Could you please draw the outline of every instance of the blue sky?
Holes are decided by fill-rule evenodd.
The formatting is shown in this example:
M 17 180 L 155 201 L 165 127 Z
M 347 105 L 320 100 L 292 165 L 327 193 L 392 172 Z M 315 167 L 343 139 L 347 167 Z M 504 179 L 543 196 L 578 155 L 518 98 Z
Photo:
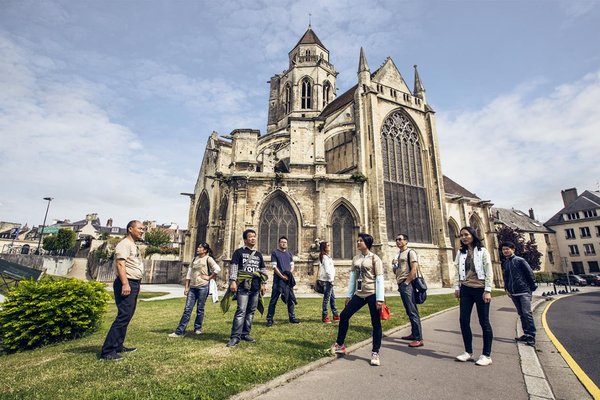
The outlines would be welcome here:
M 48 1 L 0 0 L 0 220 L 41 225 L 45 208 L 44 196 L 54 196 L 48 219 L 79 219 L 95 211 L 104 222 L 111 216 L 119 226 L 134 218 L 187 224 L 188 200 L 178 193 L 193 191 L 207 138 L 213 130 L 224 135 L 237 128 L 255 128 L 265 133 L 269 78 L 287 68 L 287 55 L 307 28 L 310 12 L 313 29 L 330 52 L 330 60 L 339 72 L 337 84 L 339 95 L 355 83 L 359 51 L 363 46 L 372 71 L 390 56 L 411 87 L 413 80 L 413 64 L 418 64 L 430 104 L 436 112 L 443 173 L 498 207 L 533 208 L 541 221 L 549 218 L 562 207 L 560 189 L 571 188 L 598 190 L 600 175 L 600 10 L 600 1 L 305 1 Z

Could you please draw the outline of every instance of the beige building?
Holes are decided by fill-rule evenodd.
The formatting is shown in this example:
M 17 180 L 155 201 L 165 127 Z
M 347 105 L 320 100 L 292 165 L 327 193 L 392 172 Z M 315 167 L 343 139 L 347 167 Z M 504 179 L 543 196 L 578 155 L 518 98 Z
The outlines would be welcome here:
M 506 226 L 523 235 L 524 241 L 531 241 L 537 246 L 537 250 L 543 255 L 540 259 L 540 272 L 555 272 L 560 273 L 564 272 L 561 262 L 557 237 L 555 232 L 536 220 L 533 209 L 529 209 L 527 214 L 520 210 L 494 207 L 492 210 L 492 217 L 494 225 L 498 228 Z
M 288 236 L 290 252 L 294 253 L 299 290 L 308 290 L 318 271 L 318 240 L 330 241 L 341 284 L 345 284 L 358 232 L 368 232 L 374 236 L 374 250 L 389 267 L 396 252 L 395 235 L 402 233 L 409 235 L 411 246 L 418 251 L 423 272 L 431 287 L 449 286 L 453 277 L 452 256 L 454 240 L 449 238 L 445 193 L 434 112 L 428 103 L 423 85 L 415 65 L 412 91 L 390 57 L 372 72 L 363 49 L 357 56 L 357 80 L 354 86 L 336 97 L 337 73 L 328 50 L 310 27 L 289 53 L 287 69 L 270 78 L 267 130 L 265 134 L 253 129 L 235 129 L 229 135 L 221 136 L 214 132 L 209 138 L 191 202 L 184 260 L 189 262 L 198 243 L 207 241 L 225 265 L 235 249 L 241 245 L 242 231 L 253 227 L 258 233 L 258 247 L 268 260 L 281 235 Z M 477 199 L 472 203 L 456 201 L 452 206 L 453 228 L 475 221 L 488 239 L 492 229 L 489 219 L 489 203 Z M 389 289 L 396 287 L 392 279 L 386 279 Z
M 586 191 L 579 196 L 576 188 L 572 188 L 561 191 L 564 207 L 555 215 L 544 224 L 556 232 L 559 251 L 561 257 L 560 261 L 565 271 L 571 271 L 576 274 L 600 273 L 600 191 Z

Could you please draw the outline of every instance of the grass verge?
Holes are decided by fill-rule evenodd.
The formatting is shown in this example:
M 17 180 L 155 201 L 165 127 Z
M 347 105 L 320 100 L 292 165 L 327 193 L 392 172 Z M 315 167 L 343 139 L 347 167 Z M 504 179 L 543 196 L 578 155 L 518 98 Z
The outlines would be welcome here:
M 288 324 L 285 304 L 280 302 L 277 307 L 274 327 L 266 328 L 264 316 L 256 313 L 252 333 L 257 340 L 256 344 L 241 343 L 238 347 L 231 349 L 225 347 L 230 332 L 234 306 L 225 316 L 217 304 L 207 303 L 202 335 L 195 335 L 189 330 L 184 338 L 173 339 L 166 336 L 177 327 L 184 305 L 184 299 L 177 299 L 139 303 L 136 313 L 129 327 L 126 345 L 138 347 L 138 351 L 126 355 L 124 362 L 100 362 L 97 357 L 105 335 L 116 314 L 115 306 L 111 304 L 100 331 L 87 337 L 34 350 L 0 357 L 2 372 L 0 376 L 0 399 L 192 399 L 224 399 L 326 355 L 326 350 L 336 338 L 337 324 L 325 325 L 320 322 L 321 298 L 300 299 L 295 311 L 302 324 L 294 325 Z M 353 317 L 346 341 L 350 345 L 371 337 L 369 310 L 365 307 Z M 428 298 L 426 303 L 419 307 L 421 315 L 425 316 L 456 305 L 458 301 L 451 295 L 435 295 Z M 408 322 L 398 295 L 390 296 L 386 300 L 392 311 L 392 317 L 383 323 L 383 331 Z M 343 299 L 339 299 L 340 311 L 343 305 Z

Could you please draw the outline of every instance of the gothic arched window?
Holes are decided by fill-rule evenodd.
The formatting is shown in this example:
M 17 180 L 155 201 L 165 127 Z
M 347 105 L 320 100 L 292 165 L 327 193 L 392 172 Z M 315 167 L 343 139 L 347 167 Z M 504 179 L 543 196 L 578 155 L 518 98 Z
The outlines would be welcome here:
M 287 114 L 291 112 L 291 87 L 289 83 L 285 85 L 284 94 L 284 104 L 285 114 Z
M 259 229 L 259 249 L 265 256 L 270 255 L 273 250 L 277 248 L 279 237 L 284 236 L 288 237 L 288 251 L 293 254 L 297 253 L 298 227 L 298 223 L 297 218 L 289 202 L 282 196 L 276 196 L 266 205 L 260 218 Z
M 304 109 L 312 109 L 312 88 L 310 80 L 308 78 L 304 78 L 301 83 L 301 108 Z
M 417 130 L 410 119 L 402 112 L 396 111 L 384 121 L 381 134 L 382 140 L 382 154 L 387 232 L 389 240 L 399 233 L 407 233 L 412 242 L 425 243 L 431 243 L 431 234 L 430 219 L 425 188 L 425 183 L 421 153 L 421 145 Z
M 204 190 L 201 195 L 200 199 L 198 203 L 198 208 L 196 214 L 196 245 L 194 249 L 194 254 L 199 244 L 206 242 L 207 238 L 207 231 L 209 219 L 210 203 L 207 195 Z
M 338 259 L 352 259 L 354 252 L 354 220 L 349 210 L 344 205 L 340 205 L 334 212 L 332 218 L 332 240 L 333 258 Z
M 323 85 L 323 106 L 326 106 L 329 102 L 329 101 L 331 94 L 331 85 L 327 80 Z
M 452 248 L 453 260 L 460 246 L 459 237 L 459 230 L 457 225 L 453 219 L 451 219 L 448 223 L 448 232 Z

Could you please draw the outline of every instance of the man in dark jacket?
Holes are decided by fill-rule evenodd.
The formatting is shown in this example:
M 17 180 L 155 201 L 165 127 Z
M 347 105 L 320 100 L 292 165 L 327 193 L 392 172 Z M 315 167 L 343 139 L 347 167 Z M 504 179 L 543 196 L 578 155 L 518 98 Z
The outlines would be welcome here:
M 535 338 L 536 330 L 531 307 L 532 293 L 537 288 L 533 272 L 526 260 L 515 255 L 515 245 L 511 242 L 503 242 L 501 247 L 504 258 L 502 264 L 505 289 L 515 305 L 517 311 L 520 318 L 524 335 L 514 339 L 535 347 Z

